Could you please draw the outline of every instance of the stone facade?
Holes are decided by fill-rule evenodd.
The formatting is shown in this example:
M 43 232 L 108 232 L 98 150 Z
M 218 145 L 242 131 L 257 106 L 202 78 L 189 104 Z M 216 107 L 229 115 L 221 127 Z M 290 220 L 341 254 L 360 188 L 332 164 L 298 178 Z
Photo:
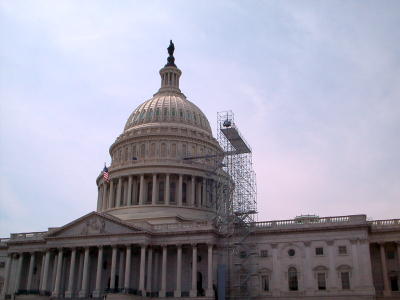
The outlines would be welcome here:
M 239 230 L 228 236 L 218 231 L 215 224 L 219 201 L 216 191 L 218 185 L 229 179 L 224 173 L 210 172 L 219 159 L 220 147 L 213 136 L 206 116 L 180 92 L 179 85 L 180 71 L 175 65 L 168 64 L 160 70 L 161 88 L 153 97 L 142 104 L 130 115 L 123 132 L 110 147 L 112 162 L 109 168 L 109 180 L 105 180 L 102 173 L 97 177 L 98 195 L 96 212 L 92 212 L 59 228 L 51 228 L 45 232 L 17 233 L 0 240 L 0 281 L 1 299 L 16 298 L 98 298 L 106 296 L 113 299 L 165 298 L 216 299 L 216 295 L 232 299 L 372 299 L 383 298 L 400 299 L 400 220 L 367 221 L 365 215 L 358 215 L 322 218 L 311 216 L 290 220 L 255 222 L 249 225 L 249 233 L 246 237 L 236 234 Z M 184 158 L 199 157 L 196 161 Z

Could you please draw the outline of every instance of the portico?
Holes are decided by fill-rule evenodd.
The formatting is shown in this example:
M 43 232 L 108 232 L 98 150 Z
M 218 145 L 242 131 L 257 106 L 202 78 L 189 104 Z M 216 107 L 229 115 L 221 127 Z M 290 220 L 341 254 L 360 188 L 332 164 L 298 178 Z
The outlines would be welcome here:
M 15 280 L 6 287 L 7 293 L 50 295 L 54 298 L 76 298 L 101 297 L 106 293 L 121 293 L 137 295 L 165 297 L 171 295 L 177 298 L 186 296 L 199 297 L 211 294 L 214 274 L 213 259 L 214 237 L 206 232 L 211 228 L 206 224 L 195 226 L 192 236 L 187 236 L 184 241 L 173 235 L 173 230 L 168 231 L 172 235 L 170 239 L 152 237 L 152 233 L 157 233 L 157 229 L 145 231 L 134 227 L 98 213 L 92 213 L 79 220 L 65 226 L 54 232 L 46 237 L 38 235 L 37 240 L 41 240 L 41 245 L 36 247 L 35 251 L 10 252 L 7 264 L 7 269 L 16 272 Z M 167 274 L 184 274 L 184 277 L 167 276 Z M 197 276 L 199 271 L 203 280 L 199 282 Z M 28 277 L 22 276 L 28 270 Z M 187 242 L 187 238 L 197 242 Z M 70 240 L 73 233 L 74 241 Z M 56 249 L 53 244 L 59 245 Z M 120 230 L 120 236 L 116 235 Z

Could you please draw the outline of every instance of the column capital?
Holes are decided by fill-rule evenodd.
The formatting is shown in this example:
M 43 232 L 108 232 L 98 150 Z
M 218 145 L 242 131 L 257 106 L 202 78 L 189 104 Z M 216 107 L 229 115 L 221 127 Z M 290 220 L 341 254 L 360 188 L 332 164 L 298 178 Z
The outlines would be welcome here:
M 198 244 L 199 243 L 191 243 L 192 248 L 197 248 Z
M 327 240 L 326 242 L 328 246 L 332 246 L 334 244 L 334 240 Z
M 275 249 L 278 247 L 278 244 L 276 243 L 272 243 L 271 246 L 274 250 Z
M 305 247 L 310 247 L 311 243 L 310 241 L 304 241 L 303 243 Z

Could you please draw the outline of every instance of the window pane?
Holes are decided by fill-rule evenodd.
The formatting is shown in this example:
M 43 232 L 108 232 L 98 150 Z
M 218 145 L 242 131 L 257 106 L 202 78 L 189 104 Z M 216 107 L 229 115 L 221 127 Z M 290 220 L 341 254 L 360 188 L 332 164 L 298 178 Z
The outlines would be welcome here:
M 317 273 L 317 277 L 318 287 L 319 290 L 326 290 L 326 280 L 325 273 Z
M 315 248 L 316 255 L 323 255 L 323 248 L 322 247 L 319 247 Z
M 345 246 L 339 246 L 338 249 L 340 255 L 348 254 L 347 253 L 347 247 Z
M 342 288 L 343 289 L 345 290 L 350 289 L 350 281 L 349 272 L 341 272 L 341 276 Z
M 261 278 L 261 286 L 263 291 L 269 291 L 269 279 L 268 275 L 262 275 Z
M 294 291 L 298 290 L 298 281 L 297 270 L 295 268 L 291 267 L 290 269 L 289 267 L 288 273 L 289 289 L 290 291 Z

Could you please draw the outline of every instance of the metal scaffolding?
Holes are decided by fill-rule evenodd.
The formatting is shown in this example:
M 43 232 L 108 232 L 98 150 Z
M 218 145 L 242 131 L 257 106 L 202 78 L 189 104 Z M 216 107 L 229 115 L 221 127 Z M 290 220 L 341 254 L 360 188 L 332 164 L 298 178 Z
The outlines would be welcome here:
M 257 216 L 257 202 L 256 175 L 252 166 L 252 149 L 241 135 L 235 123 L 233 111 L 226 111 L 217 113 L 217 139 L 223 151 L 223 158 L 220 162 L 221 170 L 218 181 L 217 187 L 217 202 L 219 205 L 217 212 L 218 227 L 221 233 L 225 234 L 228 244 L 227 248 L 229 260 L 229 265 L 236 268 L 234 272 L 230 271 L 230 276 L 235 278 L 229 278 L 228 283 L 227 297 L 231 299 L 252 299 L 252 294 L 248 288 L 251 278 L 255 272 L 255 268 L 254 258 L 257 254 L 252 244 L 247 241 L 253 230 L 253 224 Z M 232 286 L 232 282 L 239 283 Z
M 251 223 L 255 221 L 257 205 L 256 176 L 252 166 L 252 149 L 241 135 L 234 121 L 234 115 L 232 111 L 217 112 L 217 139 L 223 151 L 223 157 L 221 167 L 223 172 L 220 172 L 219 180 L 222 189 L 219 194 L 219 203 L 223 203 L 222 209 L 227 211 L 218 210 L 222 217 L 225 218 L 225 223 Z

